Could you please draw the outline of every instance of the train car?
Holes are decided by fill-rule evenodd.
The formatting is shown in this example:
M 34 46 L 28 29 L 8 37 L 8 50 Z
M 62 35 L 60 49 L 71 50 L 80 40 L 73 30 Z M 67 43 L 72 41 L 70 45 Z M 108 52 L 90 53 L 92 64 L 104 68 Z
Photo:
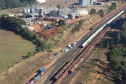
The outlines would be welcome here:
M 59 83 L 61 82 L 63 78 L 61 77 L 59 77 L 56 82 Z
M 33 77 L 30 81 L 29 79 L 29 82 L 26 84 L 34 84 L 35 81 Z
M 54 78 L 56 79 L 54 80 L 56 80 L 62 75 L 58 73 Z
M 60 84 L 60 83 L 56 81 L 57 82 L 52 83 L 55 84 Z
M 85 47 L 97 34 L 102 31 L 104 27 L 110 23 L 120 15 L 125 11 L 122 11 L 119 13 L 114 17 L 106 23 L 94 33 L 84 42 L 82 43 L 81 47 Z
M 68 66 L 65 65 L 65 66 L 61 69 L 66 70 Z
M 74 60 L 73 58 L 72 60 L 68 62 L 67 66 L 70 66 L 71 64 Z
M 45 70 L 40 73 L 41 76 L 44 75 L 46 71 Z
M 59 74 L 63 74 L 64 70 L 62 70 L 64 69 L 60 70 Z
M 45 71 L 45 67 L 44 67 L 40 69 L 39 72 L 40 73 L 44 71 Z
M 69 71 L 70 75 L 75 69 L 73 66 Z
M 68 73 L 67 74 L 66 72 L 62 74 L 61 77 L 64 79 Z
M 41 76 L 40 72 L 39 74 L 37 74 L 34 78 L 35 83 L 37 80 L 38 82 L 38 80 Z

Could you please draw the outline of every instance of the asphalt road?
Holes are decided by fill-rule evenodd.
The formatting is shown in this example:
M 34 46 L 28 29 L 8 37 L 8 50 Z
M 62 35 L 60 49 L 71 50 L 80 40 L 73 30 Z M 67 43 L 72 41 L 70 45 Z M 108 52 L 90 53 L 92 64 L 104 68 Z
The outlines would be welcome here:
M 96 31 L 103 25 L 116 15 L 115 13 L 114 15 L 105 21 L 103 21 L 105 22 L 99 25 L 99 26 L 92 30 L 87 34 L 83 37 L 81 39 L 79 42 L 77 42 L 76 46 L 71 49 L 66 53 L 59 58 L 47 71 L 48 72 L 50 72 L 50 74 L 49 74 L 47 79 L 45 80 L 44 84 L 49 84 L 51 84 L 53 80 L 53 78 L 60 69 L 60 68 L 64 66 L 65 64 L 66 63 L 70 60 L 77 57 L 79 54 L 80 56 L 81 51 L 85 48 L 80 48 L 79 46 L 88 38 Z M 41 83 L 41 80 L 43 80 L 43 78 L 41 78 L 38 80 L 39 81 L 35 83 L 38 84 L 42 84 L 44 83 Z M 125 9 L 123 9 L 118 12 L 118 13 L 122 11 L 123 10 Z M 44 76 L 47 74 L 43 75 Z

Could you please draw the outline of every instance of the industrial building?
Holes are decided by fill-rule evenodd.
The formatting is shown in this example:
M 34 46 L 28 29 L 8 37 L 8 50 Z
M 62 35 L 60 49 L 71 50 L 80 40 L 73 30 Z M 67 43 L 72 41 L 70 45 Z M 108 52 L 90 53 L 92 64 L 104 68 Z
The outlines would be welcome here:
M 69 13 L 68 16 L 72 18 L 73 19 L 77 17 L 79 17 L 83 16 L 88 15 L 88 11 L 85 9 L 77 9 L 79 10 L 74 10 Z
M 79 0 L 79 5 L 85 5 L 94 4 L 92 3 L 97 1 L 96 0 Z

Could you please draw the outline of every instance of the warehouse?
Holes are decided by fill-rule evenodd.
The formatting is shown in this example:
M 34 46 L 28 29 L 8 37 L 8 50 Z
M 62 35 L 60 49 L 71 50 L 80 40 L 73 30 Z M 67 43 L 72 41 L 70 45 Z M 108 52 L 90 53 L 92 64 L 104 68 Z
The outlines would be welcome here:
M 77 9 L 79 10 L 75 10 L 68 14 L 68 16 L 72 18 L 73 19 L 77 17 L 88 15 L 88 11 L 85 9 Z

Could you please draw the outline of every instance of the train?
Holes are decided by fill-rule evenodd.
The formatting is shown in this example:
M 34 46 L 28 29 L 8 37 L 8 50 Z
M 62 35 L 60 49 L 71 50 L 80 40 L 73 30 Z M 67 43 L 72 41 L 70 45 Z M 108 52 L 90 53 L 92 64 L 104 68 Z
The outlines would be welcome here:
M 73 73 L 75 69 L 79 66 L 79 64 L 83 61 L 84 58 L 84 56 L 87 56 L 87 54 L 92 50 L 92 46 L 95 46 L 96 43 L 98 43 L 98 41 L 101 39 L 103 35 L 108 31 L 109 31 L 110 27 L 106 28 L 102 33 L 99 34 L 98 37 L 83 52 L 80 56 L 75 59 L 73 59 L 71 61 L 69 61 L 70 65 L 68 66 L 68 64 L 66 64 L 66 66 L 63 67 L 56 76 L 58 75 L 58 77 L 57 78 L 55 77 L 56 81 L 53 84 L 59 84 L 69 74 Z M 65 70 L 62 72 L 62 70 Z M 61 71 L 62 73 L 60 73 Z M 60 75 L 58 75 L 60 73 Z M 73 60 L 75 60 L 73 61 Z M 72 63 L 71 62 L 72 61 Z M 64 68 L 65 67 L 65 69 Z
M 79 65 L 88 54 L 92 49 L 99 41 L 104 35 L 106 32 L 110 30 L 110 27 L 105 28 L 106 26 L 114 20 L 120 15 L 125 12 L 123 11 L 122 11 L 119 13 L 114 17 L 106 23 L 95 32 L 84 42 L 81 44 L 81 47 L 85 47 L 87 48 L 80 54 L 82 55 L 80 55 L 76 58 L 71 60 L 70 62 L 69 60 L 69 64 L 67 64 L 60 70 L 58 74 L 57 73 L 55 77 L 54 77 L 56 81 L 52 84 L 58 84 L 69 74 L 73 73 L 73 72 Z M 86 47 L 86 45 L 88 45 L 88 43 L 92 40 L 94 41 L 92 42 L 91 42 L 89 46 Z M 95 38 L 94 40 L 92 39 Z
M 114 20 L 123 13 L 125 12 L 123 11 L 122 11 L 114 17 L 106 23 L 95 32 L 84 42 L 82 44 L 80 47 L 82 47 L 82 48 L 86 46 L 94 37 L 97 37 L 95 36 L 105 28 L 103 27 L 105 27 Z
M 45 73 L 46 71 L 44 66 L 43 68 L 41 68 L 35 76 L 29 80 L 26 84 L 36 84 L 34 83 L 38 81 L 40 77 L 42 77 Z

